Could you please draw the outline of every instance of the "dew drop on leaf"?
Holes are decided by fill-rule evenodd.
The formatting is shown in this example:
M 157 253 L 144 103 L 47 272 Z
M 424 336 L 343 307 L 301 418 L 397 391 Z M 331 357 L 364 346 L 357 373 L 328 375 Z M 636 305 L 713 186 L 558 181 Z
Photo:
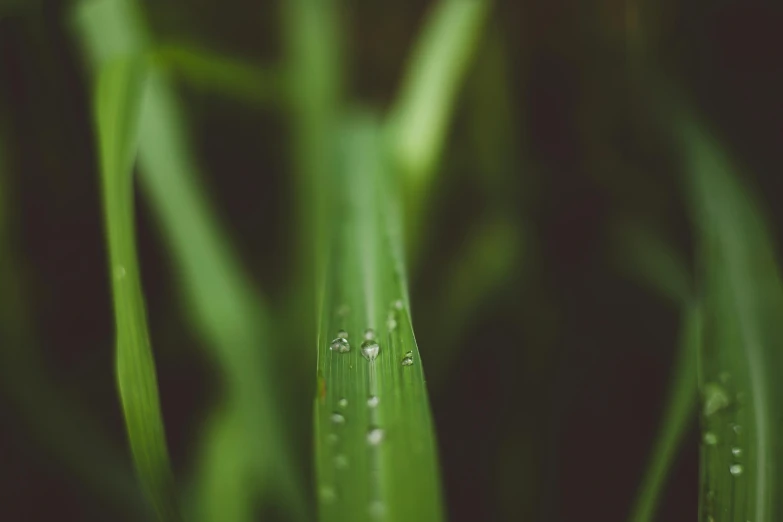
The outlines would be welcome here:
M 405 355 L 401 362 L 402 366 L 412 366 L 414 361 L 413 360 L 413 355 L 412 351 L 408 351 Z
M 377 396 L 373 395 L 368 398 L 367 403 L 367 404 L 370 408 L 374 408 L 378 406 L 379 402 L 379 398 Z
M 378 355 L 380 348 L 379 344 L 373 340 L 365 340 L 361 346 L 361 352 L 364 357 L 369 361 L 374 361 Z
M 331 421 L 335 424 L 344 424 L 345 422 L 345 417 L 340 413 L 336 412 L 331 414 Z
M 743 471 L 743 469 L 742 465 L 738 464 L 734 464 L 730 466 L 729 470 L 732 475 L 736 477 L 737 476 L 741 475 Z
M 367 441 L 371 446 L 375 446 L 379 445 L 382 441 L 385 435 L 384 431 L 380 428 L 375 427 L 370 429 L 367 434 Z
M 339 353 L 346 353 L 350 351 L 350 344 L 346 339 L 341 337 L 337 337 L 337 338 L 333 340 L 330 344 L 330 349 Z

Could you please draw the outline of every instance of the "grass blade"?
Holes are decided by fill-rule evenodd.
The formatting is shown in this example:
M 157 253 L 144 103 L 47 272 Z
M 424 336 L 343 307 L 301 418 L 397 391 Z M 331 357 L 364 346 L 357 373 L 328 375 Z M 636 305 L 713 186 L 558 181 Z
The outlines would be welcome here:
M 117 345 L 117 379 L 130 443 L 140 480 L 160 520 L 180 520 L 173 475 L 170 466 L 158 394 L 155 367 L 146 322 L 146 315 L 135 243 L 132 166 L 135 158 L 138 122 L 146 71 L 139 62 L 129 59 L 118 59 L 103 66 L 98 75 L 95 103 L 106 226 L 115 314 Z
M 444 142 L 451 112 L 459 87 L 475 50 L 479 35 L 489 10 L 489 2 L 484 0 L 443 0 L 435 5 L 427 20 L 426 25 L 413 51 L 403 84 L 390 116 L 388 131 L 392 153 L 406 179 L 406 184 L 412 194 L 417 194 L 426 189 L 433 173 Z
M 774 248 L 758 199 L 739 177 L 720 145 L 696 120 L 683 117 L 680 123 L 679 132 L 688 169 L 695 221 L 700 235 L 700 264 L 705 305 L 704 342 L 699 365 L 699 383 L 703 397 L 702 424 L 704 439 L 701 464 L 701 518 L 707 520 L 768 522 L 780 520 L 783 513 L 779 499 L 781 491 L 781 418 L 775 406 L 782 392 L 777 375 L 781 371 L 780 320 L 783 309 L 783 291 Z
M 683 331 L 681 339 L 678 358 L 675 364 L 661 425 L 652 450 L 647 470 L 643 479 L 629 520 L 633 522 L 649 522 L 653 521 L 667 477 L 692 418 L 697 402 L 697 355 L 701 345 L 701 311 L 698 304 L 684 305 L 683 320 Z
M 647 227 L 630 221 L 614 228 L 614 256 L 619 269 L 682 309 L 682 330 L 677 357 L 671 377 L 668 396 L 657 436 L 649 458 L 649 462 L 629 518 L 633 522 L 647 522 L 653 520 L 666 480 L 688 427 L 697 403 L 697 356 L 701 342 L 701 307 L 694 300 L 691 279 L 686 263 L 669 244 Z
M 334 176 L 329 195 L 329 232 L 325 262 L 318 343 L 319 394 L 315 403 L 316 449 L 321 520 L 365 520 L 378 515 L 389 521 L 441 520 L 442 510 L 436 447 L 420 356 L 412 328 L 402 250 L 400 202 L 389 171 L 385 167 L 379 129 L 373 118 L 364 114 L 351 119 L 341 137 L 341 171 Z M 335 340 L 341 330 L 347 333 L 347 341 Z
M 195 499 L 202 520 L 251 520 L 260 495 L 273 488 L 296 519 L 307 519 L 308 506 L 303 478 L 292 454 L 280 411 L 286 404 L 285 394 L 272 393 L 280 384 L 271 370 L 273 358 L 268 348 L 276 346 L 270 331 L 268 313 L 232 248 L 199 181 L 198 172 L 190 147 L 183 116 L 174 92 L 165 75 L 156 64 L 150 68 L 141 114 L 139 152 L 142 187 L 160 224 L 166 242 L 172 250 L 191 323 L 210 349 L 221 369 L 225 387 L 224 401 L 212 422 L 226 422 L 227 426 L 209 428 L 201 456 Z M 88 56 L 98 65 L 117 55 L 146 56 L 151 45 L 135 3 L 118 0 L 104 0 L 83 5 L 79 13 L 79 30 Z M 214 457 L 227 442 L 243 441 L 244 453 L 229 452 L 224 457 L 233 461 L 232 465 Z M 225 488 L 225 482 L 242 481 L 243 487 Z M 116 54 L 111 54 L 101 44 L 105 41 L 115 42 L 108 47 Z M 229 513 L 247 518 L 227 519 Z M 104 34 L 109 27 L 113 34 Z
M 285 101 L 285 85 L 281 74 L 277 71 L 262 68 L 233 57 L 224 55 L 207 49 L 182 43 L 168 43 L 157 46 L 155 50 L 155 58 L 161 66 L 174 72 L 192 84 L 206 90 L 233 97 L 261 107 L 279 105 Z

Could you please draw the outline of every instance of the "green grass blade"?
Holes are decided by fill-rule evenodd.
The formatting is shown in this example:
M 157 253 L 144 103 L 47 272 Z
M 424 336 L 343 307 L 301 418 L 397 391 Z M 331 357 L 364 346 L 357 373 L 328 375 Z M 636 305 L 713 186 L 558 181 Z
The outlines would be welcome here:
M 779 520 L 783 515 L 781 473 L 781 418 L 777 406 L 782 391 L 779 376 L 782 366 L 780 340 L 783 336 L 780 319 L 783 312 L 783 291 L 773 243 L 757 197 L 740 179 L 737 172 L 717 141 L 693 119 L 683 117 L 678 128 L 689 173 L 689 181 L 700 242 L 700 264 L 705 308 L 704 331 L 705 341 L 700 355 L 699 382 L 703 397 L 702 414 L 703 434 L 700 511 L 704 520 L 770 522 Z
M 385 164 L 379 129 L 372 116 L 360 115 L 350 120 L 342 134 L 340 168 L 327 196 L 329 222 L 318 340 L 318 363 L 319 391 L 315 403 L 317 478 L 321 521 L 367 520 L 376 517 L 389 521 L 440 520 L 442 516 L 440 484 L 435 440 L 419 350 L 413 334 L 402 251 L 400 203 L 392 176 Z M 376 358 L 363 355 L 362 343 L 371 336 L 380 348 Z M 340 330 L 346 331 L 351 351 L 341 352 L 342 341 L 333 342 Z M 373 335 L 365 335 L 367 329 L 373 329 Z
M 169 461 L 159 400 L 155 368 L 146 322 L 146 315 L 135 243 L 133 183 L 132 169 L 136 152 L 137 128 L 146 74 L 145 68 L 136 61 L 128 59 L 119 59 L 102 66 L 98 76 L 95 103 L 106 226 L 115 314 L 117 344 L 116 358 L 118 384 L 130 443 L 140 480 L 160 520 L 180 520 L 175 484 Z
M 478 42 L 478 38 L 488 14 L 490 3 L 484 0 L 442 0 L 433 7 L 422 33 L 414 48 L 402 87 L 391 113 L 388 130 L 391 150 L 405 177 L 410 193 L 417 194 L 426 189 L 433 174 L 444 143 L 450 117 L 462 78 L 465 74 Z
M 688 427 L 697 404 L 697 354 L 701 345 L 701 310 L 697 304 L 684 305 L 683 322 L 683 332 L 681 336 L 679 352 L 670 384 L 669 395 L 661 422 L 661 426 L 651 453 L 647 470 L 643 479 L 629 521 L 634 522 L 652 522 L 664 488 L 666 478 L 669 473 Z
M 614 259 L 620 270 L 670 301 L 682 309 L 682 330 L 678 353 L 670 381 L 669 390 L 659 430 L 649 457 L 649 462 L 629 518 L 633 522 L 647 522 L 653 520 L 666 480 L 688 427 L 697 403 L 697 355 L 701 342 L 701 307 L 694 302 L 691 278 L 685 262 L 677 252 L 665 241 L 648 228 L 638 223 L 627 221 L 614 229 Z
M 227 423 L 226 427 L 212 427 L 208 432 L 202 450 L 194 499 L 196 515 L 201 520 L 233 521 L 251 520 L 259 497 L 271 489 L 296 519 L 307 519 L 308 504 L 303 476 L 295 462 L 282 419 L 287 397 L 272 393 L 280 383 L 271 369 L 274 357 L 269 350 L 276 346 L 269 325 L 268 312 L 237 258 L 199 180 L 199 171 L 190 148 L 184 118 L 168 78 L 157 65 L 150 68 L 140 122 L 139 160 L 142 187 L 160 224 L 166 244 L 171 248 L 191 323 L 218 363 L 225 385 L 223 411 L 214 417 Z M 145 56 L 151 46 L 135 3 L 119 0 L 105 0 L 83 4 L 78 14 L 78 28 L 88 54 L 98 65 L 112 56 L 100 44 L 104 41 L 117 41 L 111 47 L 117 55 Z M 226 446 L 225 440 L 240 441 L 245 453 L 237 460 L 233 451 L 225 457 L 235 461 L 232 467 L 215 457 Z M 224 483 L 242 480 L 242 488 L 225 488 Z M 247 518 L 228 519 L 229 513 Z M 114 34 L 103 34 L 108 27 Z M 210 518 L 221 512 L 220 518 Z
M 228 56 L 200 47 L 182 43 L 169 43 L 158 45 L 155 50 L 155 58 L 161 66 L 172 71 L 190 83 L 205 90 L 232 97 L 262 107 L 279 105 L 285 101 L 285 84 L 281 72 L 256 66 L 243 60 Z
M 675 250 L 652 230 L 638 223 L 626 221 L 621 225 L 616 226 L 613 231 L 614 239 L 614 257 L 619 269 L 676 305 L 686 305 L 693 297 L 693 287 L 687 264 Z

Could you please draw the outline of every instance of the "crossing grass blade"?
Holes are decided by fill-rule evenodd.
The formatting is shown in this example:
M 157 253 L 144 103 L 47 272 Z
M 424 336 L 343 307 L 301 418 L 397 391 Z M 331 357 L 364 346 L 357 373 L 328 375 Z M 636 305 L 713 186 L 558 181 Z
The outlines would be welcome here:
M 285 103 L 285 84 L 282 74 L 275 70 L 260 67 L 246 61 L 201 47 L 179 42 L 171 42 L 156 46 L 154 58 L 161 67 L 172 71 L 189 83 L 208 91 L 238 99 L 260 107 L 272 107 Z
M 116 367 L 118 384 L 129 440 L 140 481 L 159 519 L 163 521 L 180 520 L 176 489 L 170 465 L 158 393 L 155 366 L 146 321 L 146 314 L 135 242 L 133 177 L 132 172 L 136 151 L 138 122 L 146 76 L 145 65 L 133 59 L 119 58 L 102 66 L 98 74 L 95 102 L 95 110 L 106 226 L 116 327 Z
M 367 520 L 376 517 L 389 521 L 442 520 L 441 494 L 436 445 L 420 354 L 413 333 L 402 249 L 400 201 L 395 179 L 387 167 L 378 124 L 371 115 L 360 113 L 350 117 L 341 134 L 339 169 L 334 173 L 326 199 L 328 241 L 324 258 L 318 349 L 318 393 L 315 402 L 317 476 L 320 520 Z M 348 334 L 345 341 L 335 340 L 341 330 Z
M 280 383 L 271 371 L 273 339 L 266 306 L 255 290 L 231 246 L 199 181 L 199 170 L 190 149 L 183 114 L 166 74 L 153 62 L 149 69 L 140 118 L 139 155 L 141 186 L 161 227 L 163 238 L 170 249 L 191 324 L 219 366 L 224 386 L 224 396 L 217 412 L 213 415 L 201 450 L 196 482 L 191 505 L 193 519 L 239 522 L 253 520 L 258 505 L 272 500 L 271 490 L 279 506 L 297 520 L 309 519 L 305 482 L 293 457 L 281 411 L 287 404 L 285 394 L 272 393 Z M 104 0 L 82 4 L 77 16 L 78 28 L 87 55 L 95 68 L 116 56 L 149 57 L 150 43 L 136 4 L 121 0 Z M 242 487 L 225 487 L 230 483 L 241 483 Z M 243 450 L 239 452 L 230 448 L 239 445 Z
M 702 335 L 702 320 L 700 306 L 696 302 L 683 306 L 682 323 L 682 330 L 678 355 L 670 381 L 669 391 L 657 436 L 650 455 L 648 467 L 643 479 L 629 520 L 633 522 L 649 522 L 656 520 L 655 515 L 665 484 L 666 478 L 670 471 L 685 434 L 692 421 L 697 402 L 697 353 L 701 349 Z
M 702 324 L 701 308 L 694 295 L 692 278 L 683 259 L 669 244 L 648 228 L 632 221 L 627 221 L 614 229 L 615 242 L 614 253 L 620 270 L 680 308 L 682 317 L 680 341 L 669 384 L 669 390 L 659 428 L 629 519 L 633 522 L 647 522 L 655 520 L 655 513 L 665 486 L 665 482 L 695 411 L 698 397 L 697 384 L 697 354 L 700 349 Z
M 776 406 L 783 391 L 779 375 L 783 366 L 782 338 L 783 289 L 771 234 L 765 219 L 760 199 L 743 179 L 719 142 L 693 117 L 682 110 L 677 129 L 687 168 L 694 220 L 699 236 L 699 259 L 701 291 L 704 299 L 704 342 L 700 351 L 699 382 L 702 398 L 702 428 L 700 514 L 702 520 L 772 522 L 783 518 L 781 470 L 782 418 Z

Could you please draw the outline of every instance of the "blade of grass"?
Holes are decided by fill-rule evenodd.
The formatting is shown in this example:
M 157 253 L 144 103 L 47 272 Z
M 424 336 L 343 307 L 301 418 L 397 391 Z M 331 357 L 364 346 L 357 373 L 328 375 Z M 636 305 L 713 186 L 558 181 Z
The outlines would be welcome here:
M 701 342 L 701 311 L 699 303 L 693 300 L 693 292 L 691 278 L 685 262 L 669 244 L 648 227 L 632 221 L 624 221 L 622 225 L 614 227 L 614 255 L 618 269 L 682 308 L 682 329 L 677 358 L 674 363 L 664 410 L 645 473 L 639 488 L 629 519 L 633 522 L 653 521 L 664 488 L 666 479 L 689 425 L 697 403 L 698 392 L 697 379 L 697 356 Z
M 99 145 L 107 239 L 109 247 L 109 261 L 114 302 L 117 343 L 116 354 L 117 379 L 131 447 L 140 481 L 160 521 L 180 520 L 176 489 L 170 465 L 158 395 L 155 367 L 146 324 L 146 315 L 135 243 L 132 169 L 136 152 L 137 126 L 144 85 L 145 69 L 139 62 L 128 59 L 118 59 L 103 66 L 98 74 L 95 102 L 96 125 Z
M 643 479 L 629 520 L 633 522 L 646 522 L 656 520 L 654 516 L 664 488 L 666 478 L 670 471 L 697 404 L 697 356 L 702 340 L 701 310 L 698 304 L 684 305 L 681 337 L 678 357 L 675 363 L 669 387 L 669 393 L 657 436 L 651 452 L 647 469 Z
M 333 175 L 327 196 L 327 245 L 324 257 L 318 349 L 319 393 L 315 401 L 316 449 L 320 520 L 365 520 L 375 517 L 390 521 L 442 520 L 441 495 L 436 446 L 421 361 L 412 328 L 402 248 L 400 199 L 390 171 L 386 168 L 379 127 L 370 115 L 353 115 L 342 132 L 340 170 Z M 347 340 L 334 342 L 340 330 L 346 332 Z
M 702 415 L 703 443 L 701 465 L 700 515 L 705 520 L 770 522 L 781 519 L 783 508 L 778 500 L 781 492 L 781 418 L 776 406 L 781 393 L 779 374 L 782 366 L 780 340 L 783 336 L 780 319 L 783 309 L 783 291 L 773 243 L 758 198 L 748 186 L 740 182 L 738 172 L 720 145 L 692 115 L 679 109 L 677 129 L 686 163 L 695 224 L 700 238 L 700 265 L 705 305 L 704 336 L 699 365 L 699 383 L 703 398 Z
M 154 65 L 150 70 L 141 117 L 139 150 L 142 186 L 162 227 L 165 240 L 172 250 L 191 323 L 206 343 L 221 368 L 226 388 L 222 414 L 215 418 L 224 420 L 230 427 L 210 429 L 204 442 L 194 501 L 205 508 L 196 514 L 204 520 L 228 520 L 208 518 L 215 513 L 231 513 L 251 517 L 236 520 L 251 520 L 259 496 L 274 488 L 293 517 L 298 520 L 309 519 L 304 480 L 294 460 L 282 420 L 287 397 L 271 393 L 281 385 L 271 369 L 273 363 L 268 349 L 276 346 L 269 325 L 268 312 L 230 246 L 201 185 L 188 143 L 186 128 L 178 103 L 166 76 Z M 149 48 L 148 38 L 135 4 L 122 1 L 103 1 L 84 4 L 78 15 L 79 28 L 87 53 L 99 64 L 111 56 L 102 46 L 102 42 L 113 39 L 120 43 L 111 46 L 118 55 L 144 56 Z M 244 453 L 232 467 L 213 457 L 226 446 L 225 439 L 243 441 Z M 226 488 L 221 484 L 239 479 L 251 487 Z M 238 479 L 223 474 L 227 468 L 240 475 Z M 229 452 L 224 458 L 235 459 L 237 452 Z M 103 35 L 108 27 L 114 34 Z
M 669 300 L 676 305 L 687 305 L 693 295 L 691 276 L 683 259 L 666 241 L 649 228 L 639 223 L 624 221 L 621 225 L 615 226 L 613 231 L 614 241 L 614 258 L 618 269 Z
M 393 156 L 405 178 L 406 190 L 413 195 L 418 195 L 426 190 L 431 180 L 444 143 L 453 106 L 461 83 L 476 48 L 480 33 L 489 10 L 490 2 L 483 0 L 442 0 L 433 6 L 422 32 L 413 50 L 403 83 L 390 115 L 387 124 L 388 139 Z
M 170 42 L 157 46 L 154 52 L 155 58 L 163 68 L 170 70 L 190 83 L 206 90 L 236 98 L 261 107 L 279 106 L 285 101 L 285 85 L 282 74 L 278 71 L 259 67 L 245 61 L 190 44 Z

